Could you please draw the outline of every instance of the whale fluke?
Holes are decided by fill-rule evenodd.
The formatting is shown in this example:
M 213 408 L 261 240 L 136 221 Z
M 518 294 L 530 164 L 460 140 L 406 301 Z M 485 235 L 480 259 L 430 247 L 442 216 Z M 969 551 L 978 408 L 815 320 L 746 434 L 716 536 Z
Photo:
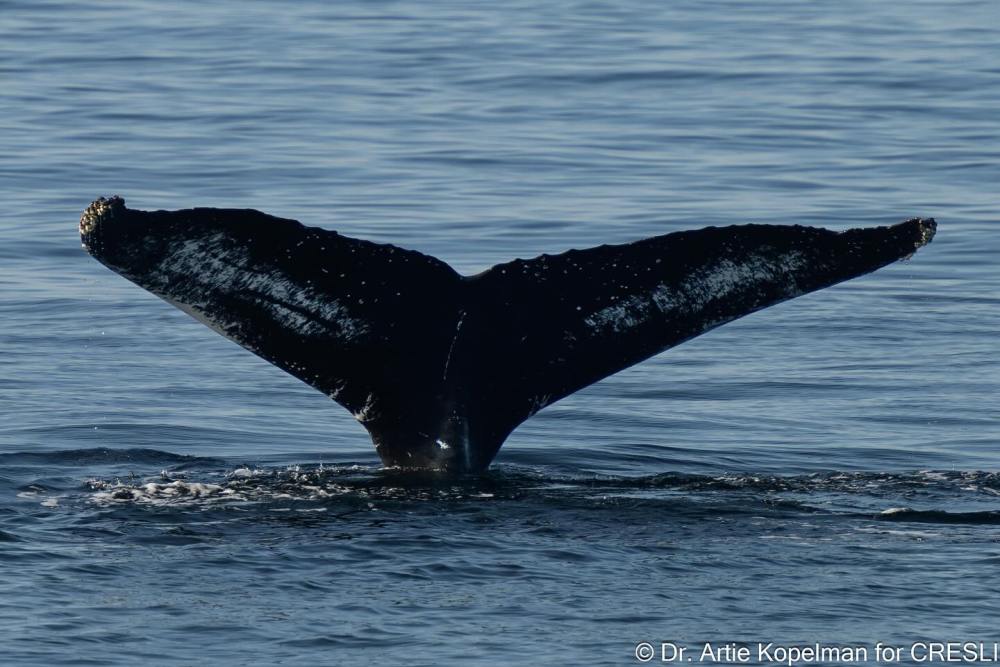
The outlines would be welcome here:
M 744 225 L 677 232 L 622 245 L 609 245 L 500 264 L 476 276 L 461 276 L 442 261 L 414 251 L 352 238 L 252 210 L 202 208 L 148 212 L 128 209 L 119 196 L 92 202 L 79 221 L 83 247 L 103 264 L 324 393 L 349 410 L 367 429 L 386 465 L 476 472 L 486 468 L 513 429 L 540 409 L 592 383 L 720 325 L 776 303 L 856 277 L 912 254 L 931 240 L 937 227 L 933 219 L 911 219 L 896 225 L 838 232 L 803 226 Z

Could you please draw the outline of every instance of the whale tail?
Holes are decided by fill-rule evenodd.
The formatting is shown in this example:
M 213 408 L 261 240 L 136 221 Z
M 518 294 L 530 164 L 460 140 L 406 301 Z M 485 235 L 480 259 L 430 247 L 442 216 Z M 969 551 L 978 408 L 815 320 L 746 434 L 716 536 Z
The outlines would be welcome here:
M 895 225 L 837 232 L 801 226 L 746 225 L 678 232 L 622 245 L 609 245 L 500 264 L 476 276 L 464 277 L 439 260 L 411 250 L 355 239 L 251 210 L 202 208 L 148 212 L 127 209 L 120 197 L 96 200 L 82 215 L 80 229 L 83 246 L 102 263 L 325 394 L 349 410 L 367 429 L 386 465 L 472 471 L 485 469 L 511 431 L 538 410 L 592 383 L 724 323 L 782 301 L 855 277 L 911 255 L 931 240 L 937 227 L 933 219 L 914 219 Z

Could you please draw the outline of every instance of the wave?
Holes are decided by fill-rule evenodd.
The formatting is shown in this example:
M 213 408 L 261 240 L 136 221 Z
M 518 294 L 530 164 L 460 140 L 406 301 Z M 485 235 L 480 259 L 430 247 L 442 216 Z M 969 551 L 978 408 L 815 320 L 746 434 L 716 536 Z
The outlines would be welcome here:
M 129 448 L 125 449 L 101 447 L 41 452 L 17 452 L 0 454 L 0 466 L 23 465 L 40 465 L 79 466 L 99 464 L 126 464 L 170 465 L 202 463 L 221 463 L 220 459 L 176 454 L 159 450 L 144 448 Z
M 958 500 L 992 503 L 1000 493 L 1000 475 L 992 472 L 922 471 L 897 473 L 833 472 L 791 476 L 740 474 L 709 475 L 670 473 L 638 477 L 550 475 L 541 470 L 504 465 L 496 467 L 484 476 L 455 478 L 431 473 L 416 473 L 362 465 L 295 465 L 282 468 L 239 467 L 225 472 L 164 470 L 159 476 L 137 480 L 89 480 L 88 487 L 96 503 L 178 504 L 252 503 L 278 501 L 337 501 L 418 503 L 424 501 L 466 502 L 470 501 L 537 500 L 544 502 L 582 501 L 586 504 L 606 504 L 612 501 L 652 504 L 681 497 L 719 499 L 718 511 L 737 511 L 744 499 L 762 502 L 771 506 L 805 512 L 838 512 L 829 507 L 831 498 L 842 498 L 840 505 L 850 506 L 854 515 L 859 506 L 873 508 L 862 515 L 896 521 L 990 522 L 1000 514 L 989 511 L 955 513 L 937 509 L 908 509 L 892 514 L 879 514 L 878 504 L 916 499 L 946 507 Z
M 1000 473 L 979 471 L 938 471 L 926 470 L 901 472 L 841 472 L 835 471 L 803 475 L 785 476 L 771 474 L 763 475 L 748 473 L 715 475 L 711 476 L 674 473 L 665 473 L 643 478 L 630 478 L 629 483 L 642 487 L 685 489 L 694 491 L 701 490 L 755 490 L 765 492 L 784 492 L 807 493 L 824 492 L 882 494 L 931 489 L 973 491 L 1000 496 Z
M 49 508 L 84 503 L 99 506 L 233 507 L 243 505 L 295 505 L 299 510 L 344 512 L 391 507 L 404 511 L 428 502 L 445 504 L 519 502 L 554 508 L 644 507 L 653 512 L 727 514 L 759 513 L 765 510 L 875 519 L 880 521 L 955 524 L 1000 524 L 1000 510 L 995 509 L 1000 490 L 1000 473 L 983 471 L 913 471 L 891 472 L 830 471 L 810 474 L 785 475 L 738 472 L 715 474 L 672 472 L 640 476 L 624 476 L 554 472 L 545 466 L 497 464 L 484 476 L 453 477 L 429 472 L 414 472 L 356 463 L 247 466 L 222 459 L 175 454 L 155 449 L 94 448 L 0 454 L 0 466 L 31 468 L 31 475 L 3 484 L 22 499 L 34 499 Z M 91 478 L 68 484 L 65 469 L 90 468 Z
M 948 524 L 1000 525 L 1000 511 L 953 512 L 937 510 L 916 510 L 908 508 L 891 508 L 879 514 L 877 518 L 885 521 Z

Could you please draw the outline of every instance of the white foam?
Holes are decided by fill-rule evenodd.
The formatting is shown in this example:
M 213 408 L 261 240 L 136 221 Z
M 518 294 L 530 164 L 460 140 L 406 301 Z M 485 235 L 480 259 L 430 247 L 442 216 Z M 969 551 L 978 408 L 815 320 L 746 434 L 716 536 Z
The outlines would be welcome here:
M 279 501 L 284 502 L 303 503 L 327 500 L 332 497 L 370 493 L 366 485 L 360 489 L 352 482 L 359 474 L 367 478 L 373 472 L 372 468 L 352 465 L 343 467 L 322 466 L 308 470 L 293 466 L 283 469 L 257 469 L 244 466 L 228 472 L 205 473 L 199 481 L 178 479 L 162 476 L 135 481 L 90 479 L 87 483 L 91 490 L 90 502 L 100 505 L 132 504 L 136 505 L 197 507 L 220 506 L 236 509 L 246 505 Z M 293 511 L 324 511 L 319 509 L 295 506 Z

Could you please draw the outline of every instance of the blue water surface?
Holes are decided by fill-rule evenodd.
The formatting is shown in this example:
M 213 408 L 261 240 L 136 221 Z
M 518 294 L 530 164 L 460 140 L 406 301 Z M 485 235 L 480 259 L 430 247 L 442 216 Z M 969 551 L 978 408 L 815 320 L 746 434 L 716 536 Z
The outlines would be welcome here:
M 990 0 L 813 3 L 794 1 L 318 2 L 83 2 L 0 0 L 0 662 L 21 665 L 215 664 L 630 665 L 638 642 L 865 645 L 955 641 L 1000 642 L 996 596 L 1000 586 L 1000 296 L 1000 5 Z M 412 478 L 381 469 L 365 430 L 336 404 L 99 265 L 80 250 L 75 222 L 91 199 L 115 192 L 136 208 L 245 207 L 432 254 L 469 274 L 503 261 L 704 226 L 756 222 L 848 228 L 924 216 L 939 220 L 938 238 L 910 261 L 752 315 L 596 384 L 544 410 L 517 430 L 483 479 Z

